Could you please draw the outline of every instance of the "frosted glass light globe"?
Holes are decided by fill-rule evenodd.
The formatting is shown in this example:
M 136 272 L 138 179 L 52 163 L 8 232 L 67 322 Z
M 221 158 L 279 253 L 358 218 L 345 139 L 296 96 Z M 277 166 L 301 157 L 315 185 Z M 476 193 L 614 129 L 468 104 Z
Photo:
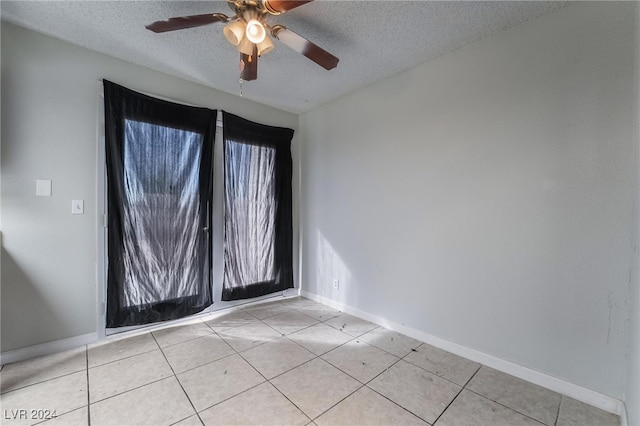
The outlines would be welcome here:
M 266 31 L 263 25 L 256 19 L 252 19 L 247 22 L 246 31 L 246 35 L 247 39 L 253 43 L 258 44 L 264 40 L 266 35 Z

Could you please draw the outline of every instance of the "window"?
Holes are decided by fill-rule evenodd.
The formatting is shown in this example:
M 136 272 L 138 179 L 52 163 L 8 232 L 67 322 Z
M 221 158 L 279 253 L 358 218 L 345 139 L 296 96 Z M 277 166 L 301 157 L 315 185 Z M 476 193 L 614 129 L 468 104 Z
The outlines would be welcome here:
M 223 301 L 255 297 L 293 287 L 292 256 L 292 209 L 291 192 L 292 166 L 290 145 L 294 130 L 258 124 L 224 112 L 223 119 L 224 147 L 225 206 L 224 235 L 224 264 Z
M 105 102 L 105 138 L 108 188 L 108 226 L 107 327 L 118 327 L 144 324 L 178 318 L 202 311 L 212 303 L 211 252 L 212 163 L 216 116 L 216 111 L 186 106 L 151 98 L 104 80 Z

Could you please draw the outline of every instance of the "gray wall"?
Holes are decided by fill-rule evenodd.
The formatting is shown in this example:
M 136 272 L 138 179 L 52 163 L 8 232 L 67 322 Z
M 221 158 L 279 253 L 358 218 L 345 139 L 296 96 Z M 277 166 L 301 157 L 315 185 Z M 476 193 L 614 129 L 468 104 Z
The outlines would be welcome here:
M 630 298 L 629 274 L 632 251 L 633 205 L 637 175 L 633 129 L 639 118 L 634 115 L 634 3 L 577 3 L 481 41 L 325 105 L 302 115 L 302 179 L 303 289 L 418 330 L 623 400 L 626 385 Z M 332 278 L 341 279 L 340 290 L 333 290 Z
M 47 37 L 3 22 L 2 27 L 2 188 L 2 263 L 1 348 L 3 352 L 32 345 L 96 332 L 97 323 L 96 236 L 96 184 L 97 164 L 96 119 L 98 100 L 98 80 L 105 78 L 134 89 L 192 104 L 222 109 L 258 122 L 297 129 L 298 116 L 156 72 Z M 53 180 L 53 197 L 35 197 L 35 183 L 37 178 Z M 71 215 L 71 199 L 84 199 L 85 215 Z M 294 167 L 297 168 L 297 143 L 294 137 Z

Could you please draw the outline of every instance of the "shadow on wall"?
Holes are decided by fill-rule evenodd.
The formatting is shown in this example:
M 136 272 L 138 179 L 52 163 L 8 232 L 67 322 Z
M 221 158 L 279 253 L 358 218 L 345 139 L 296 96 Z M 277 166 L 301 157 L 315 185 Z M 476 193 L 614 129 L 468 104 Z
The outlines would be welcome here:
M 52 327 L 62 324 L 61 319 L 51 305 L 46 296 L 7 251 L 2 246 L 0 259 L 1 281 L 1 300 L 0 351 L 5 352 L 36 344 L 48 342 L 56 339 L 50 337 Z
M 352 294 L 346 292 L 347 286 L 351 284 L 352 274 L 342 258 L 336 251 L 320 230 L 316 230 L 317 252 L 317 258 L 316 275 L 318 295 L 329 298 L 329 299 L 346 303 L 346 294 Z

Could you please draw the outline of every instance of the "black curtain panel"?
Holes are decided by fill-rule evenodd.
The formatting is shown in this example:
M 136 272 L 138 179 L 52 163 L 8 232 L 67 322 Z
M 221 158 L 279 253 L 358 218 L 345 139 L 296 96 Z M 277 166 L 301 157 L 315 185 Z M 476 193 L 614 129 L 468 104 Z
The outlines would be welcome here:
M 224 301 L 256 297 L 293 287 L 292 252 L 292 163 L 290 147 L 293 134 L 293 129 L 268 126 L 252 122 L 223 111 L 225 202 L 224 233 L 224 277 L 222 297 Z
M 213 149 L 216 126 L 216 111 L 182 105 L 146 96 L 105 80 L 104 85 L 105 119 L 105 134 L 108 192 L 108 237 L 107 324 L 109 328 L 145 324 L 179 318 L 202 311 L 212 304 L 211 252 Z

